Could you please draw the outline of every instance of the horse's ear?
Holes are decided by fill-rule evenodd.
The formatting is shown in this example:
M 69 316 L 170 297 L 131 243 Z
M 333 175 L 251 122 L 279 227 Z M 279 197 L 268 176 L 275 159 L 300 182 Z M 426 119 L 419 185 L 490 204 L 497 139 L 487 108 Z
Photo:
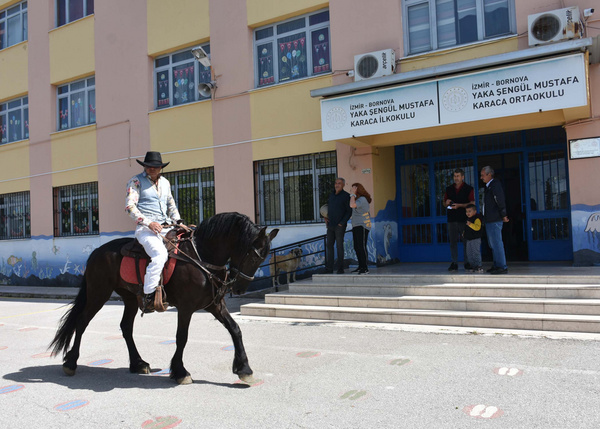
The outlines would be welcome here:
M 256 240 L 259 240 L 266 236 L 266 231 L 267 227 L 266 226 L 262 228 L 261 228 L 258 235 Z
M 269 241 L 272 242 L 273 240 L 277 235 L 279 231 L 279 229 L 275 229 L 270 232 L 268 238 L 269 236 Z

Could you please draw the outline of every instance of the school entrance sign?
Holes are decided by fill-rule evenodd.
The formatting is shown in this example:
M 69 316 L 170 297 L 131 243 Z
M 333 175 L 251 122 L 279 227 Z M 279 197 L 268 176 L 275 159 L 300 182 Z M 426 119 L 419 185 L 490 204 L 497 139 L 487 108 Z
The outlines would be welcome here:
M 583 106 L 588 104 L 585 60 L 582 53 L 545 60 L 505 67 L 441 79 L 383 89 L 376 91 L 321 100 L 322 140 L 328 141 L 467 122 Z

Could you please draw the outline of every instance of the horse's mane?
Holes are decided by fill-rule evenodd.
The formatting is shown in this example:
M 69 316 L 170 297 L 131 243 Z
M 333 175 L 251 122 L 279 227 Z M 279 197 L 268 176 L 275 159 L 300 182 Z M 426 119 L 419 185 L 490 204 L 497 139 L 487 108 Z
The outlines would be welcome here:
M 235 212 L 217 214 L 203 221 L 197 229 L 195 234 L 197 242 L 200 246 L 203 242 L 215 239 L 223 239 L 230 233 L 236 234 L 236 252 L 246 252 L 258 235 L 260 229 L 250 220 L 248 216 Z

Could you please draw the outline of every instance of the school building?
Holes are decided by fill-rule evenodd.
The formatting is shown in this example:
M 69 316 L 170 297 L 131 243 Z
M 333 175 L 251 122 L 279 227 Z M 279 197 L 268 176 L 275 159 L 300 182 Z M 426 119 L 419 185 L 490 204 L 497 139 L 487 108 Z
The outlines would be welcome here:
M 573 261 L 574 265 L 600 264 L 600 191 L 594 176 L 600 165 L 600 11 L 590 11 L 598 1 L 526 0 L 381 0 L 366 3 L 358 0 L 101 0 L 0 0 L 0 284 L 77 285 L 91 251 L 109 240 L 133 235 L 134 224 L 124 211 L 126 182 L 142 168 L 134 161 L 150 150 L 160 151 L 170 164 L 165 170 L 183 218 L 194 224 L 218 212 L 239 211 L 259 224 L 281 229 L 274 246 L 322 235 L 326 229 L 319 214 L 337 176 L 363 184 L 372 194 L 373 229 L 368 246 L 370 260 L 379 263 L 450 260 L 443 195 L 455 168 L 464 168 L 467 180 L 483 198 L 479 169 L 492 165 L 506 192 L 510 222 L 503 229 L 508 261 Z M 198 61 L 192 51 L 206 53 L 208 60 Z

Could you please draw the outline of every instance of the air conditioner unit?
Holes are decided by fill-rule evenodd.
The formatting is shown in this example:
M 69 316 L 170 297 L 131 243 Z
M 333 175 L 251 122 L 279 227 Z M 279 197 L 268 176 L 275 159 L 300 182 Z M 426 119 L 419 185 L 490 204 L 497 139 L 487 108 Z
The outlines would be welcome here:
M 528 16 L 528 32 L 529 46 L 540 45 L 567 39 L 580 38 L 583 36 L 583 27 L 580 21 L 580 12 L 577 6 L 531 15 Z
M 395 69 L 395 52 L 391 48 L 386 50 L 378 51 L 365 54 L 357 55 L 354 58 L 354 80 L 357 81 L 385 76 L 393 74 Z

